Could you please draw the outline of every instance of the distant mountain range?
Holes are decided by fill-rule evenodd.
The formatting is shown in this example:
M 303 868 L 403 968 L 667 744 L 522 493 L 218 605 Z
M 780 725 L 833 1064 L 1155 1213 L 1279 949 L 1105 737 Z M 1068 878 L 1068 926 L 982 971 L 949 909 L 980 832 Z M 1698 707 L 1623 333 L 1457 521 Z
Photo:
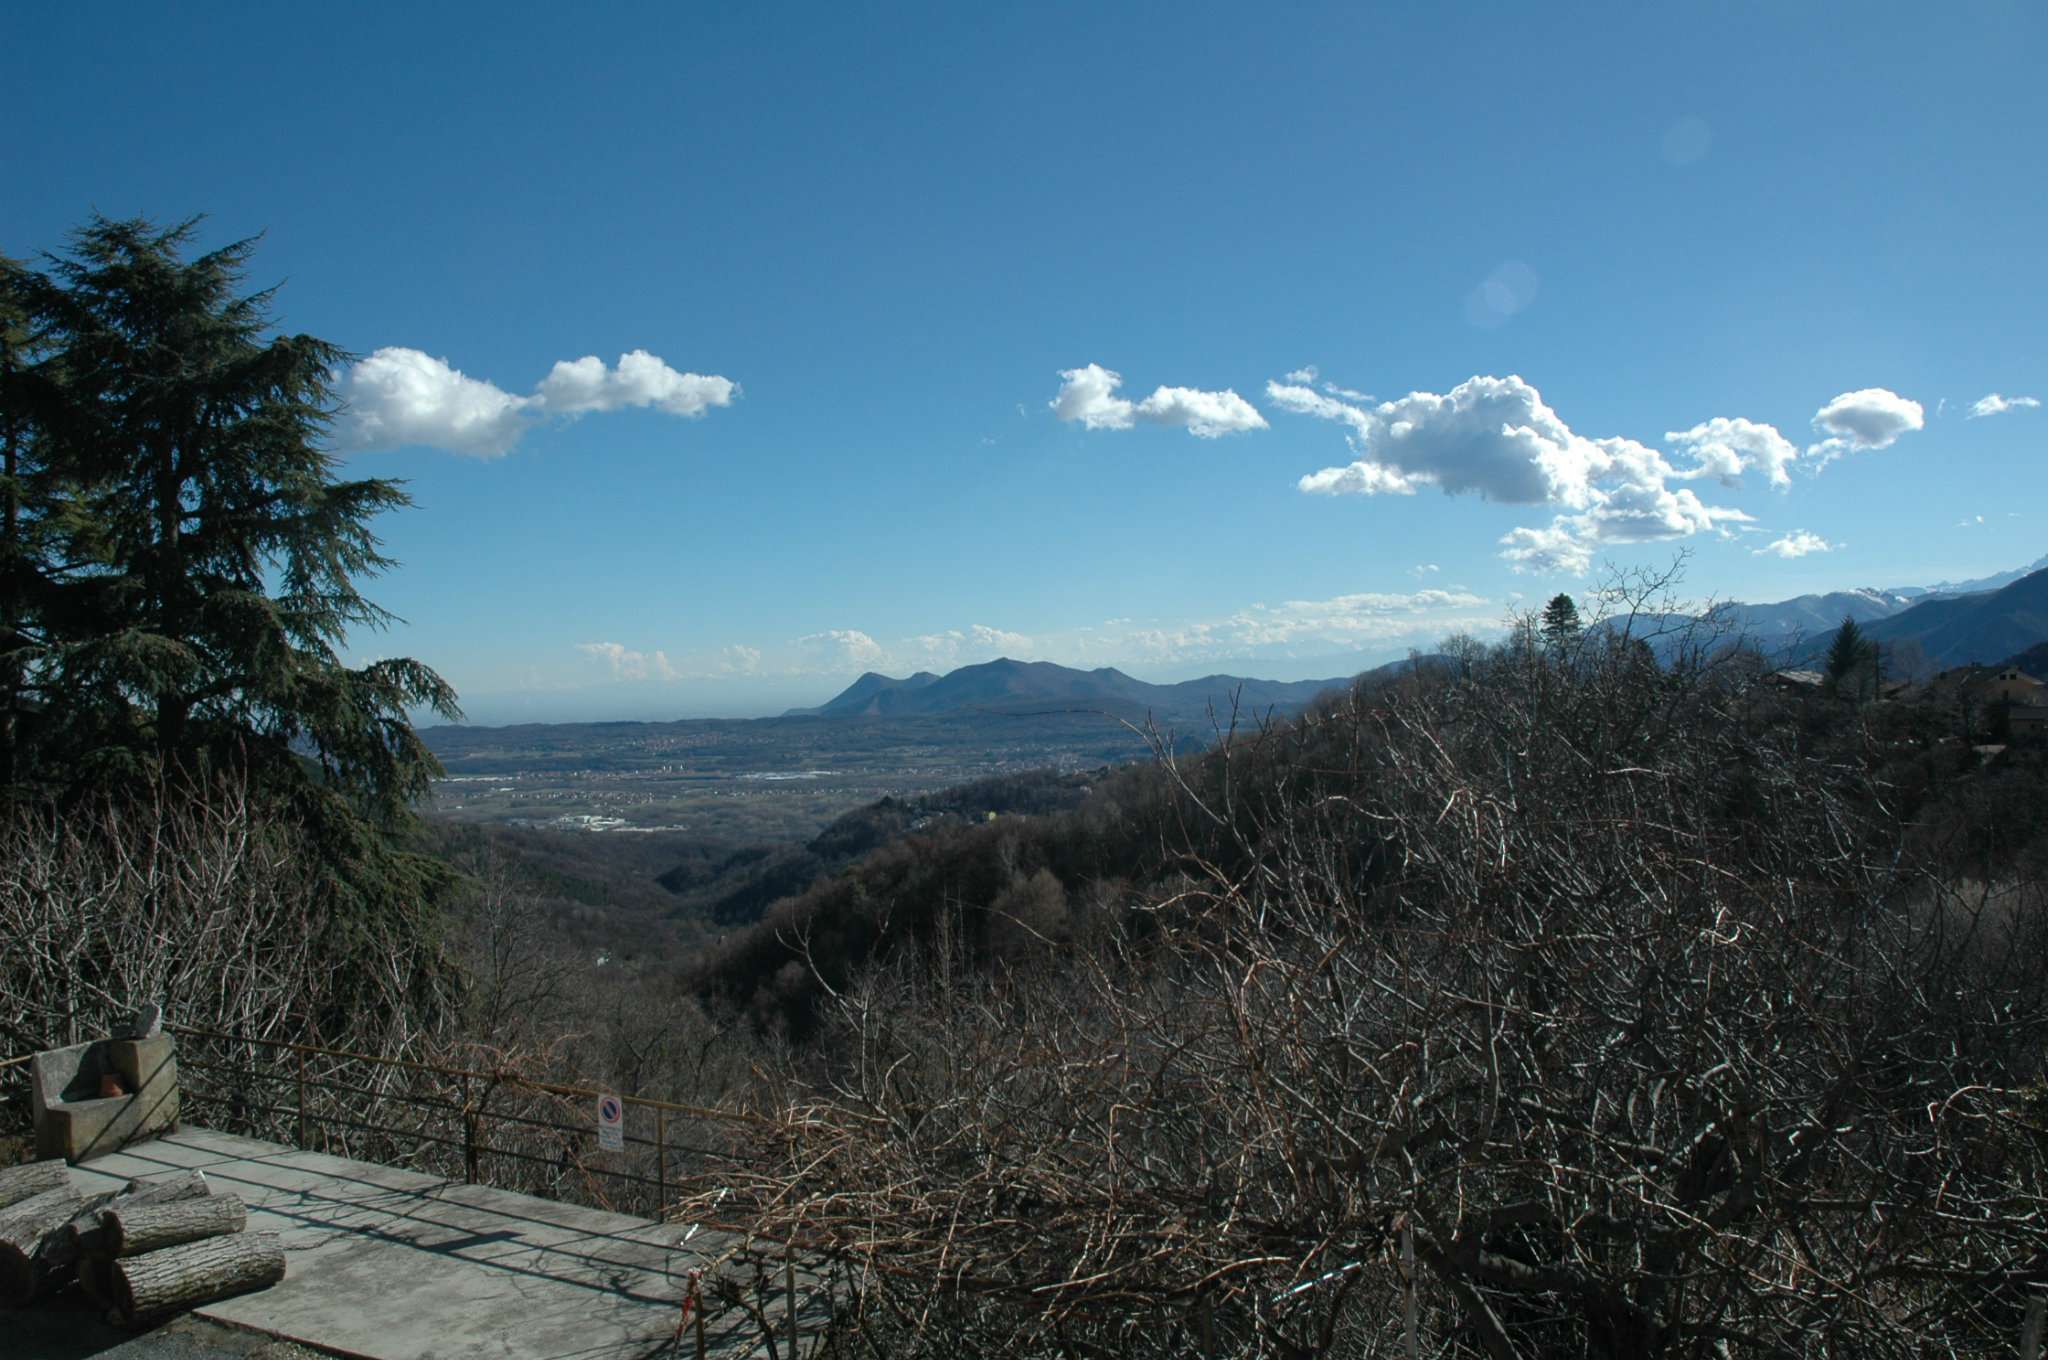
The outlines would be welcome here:
M 1938 670 L 1972 662 L 1997 663 L 2031 651 L 2048 639 L 2048 570 L 2037 570 L 1995 590 L 1957 595 L 1935 595 L 1894 615 L 1863 626 L 1867 638 L 1897 649 L 1907 644 L 1918 645 L 1927 668 Z
M 2048 568 L 2048 554 L 2028 566 L 1974 580 L 1925 586 L 1900 586 L 1881 590 L 1861 589 L 1800 596 L 1780 602 L 1763 604 L 1732 604 L 1718 611 L 1718 616 L 1768 650 L 1797 647 L 1816 638 L 1831 638 L 1846 616 L 1862 625 L 1893 618 L 1935 600 L 1996 591 Z
M 1786 665 L 1811 665 L 1827 653 L 1845 616 L 1856 620 L 1865 639 L 1885 645 L 1898 672 L 1921 675 L 1969 663 L 2002 664 L 2023 654 L 2037 663 L 2048 637 L 2048 568 L 2039 563 L 2031 573 L 2003 573 L 2004 585 L 1962 593 L 1928 593 L 1903 599 L 1891 592 L 1859 591 L 1805 597 L 1773 606 L 1733 606 L 1721 616 L 1741 634 Z
M 1006 658 L 957 669 L 941 677 L 925 671 L 901 680 L 869 671 L 823 706 L 790 710 L 785 717 L 922 717 L 970 713 L 996 714 L 1072 710 L 1104 711 L 1132 718 L 1148 715 L 1182 720 L 1204 718 L 1211 710 L 1227 720 L 1235 703 L 1238 713 L 1297 712 L 1322 692 L 1351 684 L 1352 677 L 1283 682 L 1218 674 L 1166 686 L 1141 681 L 1113 668 L 1082 670 L 1045 662 L 1026 662 Z
M 1807 664 L 1825 653 L 1844 617 L 1854 619 L 1870 639 L 1890 645 L 1901 663 L 1926 672 L 1972 662 L 1997 663 L 2048 642 L 2048 555 L 2029 567 L 1963 583 L 1881 590 L 1863 589 L 1808 595 L 1768 604 L 1731 604 L 1716 612 L 1723 626 L 1786 664 Z M 960 668 L 944 675 L 924 671 L 901 679 L 869 671 L 824 705 L 788 710 L 790 718 L 913 718 L 1088 711 L 1186 721 L 1231 714 L 1296 713 L 1325 691 L 1350 685 L 1355 675 L 1287 682 L 1218 674 L 1174 684 L 1151 684 L 1109 667 L 1090 670 L 1006 658 Z M 1400 671 L 1410 663 L 1401 660 L 1369 673 Z
M 1730 604 L 1715 611 L 1715 618 L 1768 651 L 1801 644 L 1819 636 L 1832 635 L 1846 616 L 1861 625 L 1893 616 L 1913 606 L 1916 598 L 1888 591 L 1850 590 L 1806 595 L 1779 602 L 1764 604 Z
M 2048 555 L 2044 555 L 2029 565 L 1981 578 L 1959 582 L 1943 582 L 1928 586 L 1913 586 L 1897 587 L 1883 593 L 1914 598 L 1937 594 L 1966 594 L 1995 590 L 2015 582 L 2022 578 L 2048 568 Z

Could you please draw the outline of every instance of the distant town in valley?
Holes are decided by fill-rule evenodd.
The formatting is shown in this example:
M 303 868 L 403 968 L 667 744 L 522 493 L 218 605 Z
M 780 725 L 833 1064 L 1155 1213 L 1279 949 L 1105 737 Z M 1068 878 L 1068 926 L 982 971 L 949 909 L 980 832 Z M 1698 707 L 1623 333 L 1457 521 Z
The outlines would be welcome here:
M 773 841 L 808 837 L 840 813 L 883 797 L 905 797 L 1029 769 L 1083 770 L 1151 756 L 1156 746 L 1198 751 L 1223 731 L 1296 715 L 1318 696 L 1354 683 L 1358 675 L 1285 683 L 1227 674 L 1167 685 L 1150 684 L 1112 668 L 1084 669 L 1000 658 L 940 675 L 862 675 L 825 703 L 767 718 L 423 727 L 420 734 L 447 771 L 434 785 L 433 814 L 454 821 L 533 830 Z M 1973 689 L 1972 668 L 2048 676 L 2048 555 L 2026 566 L 1968 581 L 1835 591 L 1762 604 L 1723 603 L 1702 615 L 1661 614 L 1614 621 L 1668 654 L 1681 644 L 1748 653 L 1793 678 L 1812 675 L 1845 618 L 1879 649 L 1885 700 L 1953 702 Z M 2012 682 L 2021 732 L 2038 722 L 2024 683 Z M 1403 658 L 1360 674 L 1393 676 L 1414 662 Z

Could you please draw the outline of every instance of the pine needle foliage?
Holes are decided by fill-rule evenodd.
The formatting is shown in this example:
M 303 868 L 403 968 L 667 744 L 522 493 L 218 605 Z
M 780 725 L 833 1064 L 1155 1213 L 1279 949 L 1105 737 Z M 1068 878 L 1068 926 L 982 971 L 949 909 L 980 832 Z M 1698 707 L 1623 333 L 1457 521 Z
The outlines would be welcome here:
M 226 775 L 245 782 L 259 802 L 313 832 L 334 921 L 346 931 L 418 912 L 446 886 L 447 872 L 398 849 L 438 766 L 407 719 L 413 708 L 459 718 L 454 690 L 426 664 L 400 657 L 351 666 L 342 657 L 351 632 L 393 621 L 359 586 L 392 565 L 371 526 L 378 514 L 411 504 L 399 481 L 344 478 L 324 439 L 337 409 L 333 374 L 350 357 L 333 343 L 275 328 L 272 291 L 245 289 L 254 239 L 194 254 L 197 220 L 168 225 L 95 216 L 37 267 L 0 259 L 0 440 L 5 450 L 5 545 L 0 550 L 1 769 L 7 798 L 76 806 L 161 780 L 198 785 Z
M 70 257 L 47 257 L 48 273 L 9 266 L 6 291 L 27 323 L 30 357 L 9 410 L 43 474 L 23 512 L 41 531 L 19 567 L 30 570 L 11 656 L 43 721 L 34 775 L 43 785 L 99 782 L 145 769 L 245 764 L 267 782 L 288 786 L 314 780 L 383 821 L 399 814 L 438 770 L 404 717 L 411 705 L 457 716 L 454 691 L 426 665 L 400 658 L 349 668 L 339 654 L 351 628 L 385 626 L 392 616 L 363 596 L 357 582 L 390 566 L 370 525 L 376 514 L 411 503 L 399 483 L 386 479 L 341 480 L 321 440 L 335 409 L 331 375 L 347 355 L 310 335 L 271 335 L 270 292 L 240 292 L 253 240 L 185 259 L 196 225 L 95 219 L 74 235 Z

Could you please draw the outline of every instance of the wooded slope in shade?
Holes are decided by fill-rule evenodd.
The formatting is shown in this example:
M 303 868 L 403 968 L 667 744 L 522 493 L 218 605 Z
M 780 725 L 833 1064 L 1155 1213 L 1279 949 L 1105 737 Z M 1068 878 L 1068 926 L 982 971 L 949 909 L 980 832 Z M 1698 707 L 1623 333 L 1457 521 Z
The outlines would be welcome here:
M 1306 716 L 1200 756 L 1107 780 L 1079 810 L 890 844 L 738 935 L 701 980 L 807 1041 L 752 1107 L 782 1112 L 784 1128 L 707 1167 L 683 1211 L 837 1256 L 861 1283 L 855 1322 L 885 1355 L 1397 1355 L 1411 1244 L 1428 1353 L 1457 1357 L 1673 1357 L 1721 1353 L 1903 1357 L 2009 1348 L 2048 1257 L 2048 973 L 2048 824 L 2044 760 L 2011 752 L 1988 766 L 1933 714 L 1782 693 L 1737 664 L 1671 673 L 1630 642 L 1593 629 L 1564 647 L 1522 645 L 1314 707 Z

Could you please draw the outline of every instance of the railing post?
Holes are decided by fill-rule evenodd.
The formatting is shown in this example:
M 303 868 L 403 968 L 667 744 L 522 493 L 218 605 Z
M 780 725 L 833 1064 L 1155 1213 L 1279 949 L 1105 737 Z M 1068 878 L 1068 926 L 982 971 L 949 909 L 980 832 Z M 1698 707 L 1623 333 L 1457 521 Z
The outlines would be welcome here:
M 1407 1360 L 1418 1360 L 1418 1312 L 1417 1291 L 1418 1283 L 1412 1222 L 1404 1222 L 1402 1237 L 1402 1252 L 1403 1268 L 1407 1278 L 1404 1302 L 1404 1323 L 1405 1351 Z
M 659 1219 L 666 1206 L 666 1107 L 656 1106 L 657 1184 L 657 1211 L 655 1217 Z
M 463 1121 L 465 1182 L 472 1185 L 477 1183 L 478 1168 L 477 1131 L 478 1117 L 471 1104 L 471 1092 L 470 1079 L 466 1073 L 462 1079 Z
M 296 1048 L 297 1122 L 297 1145 L 302 1150 L 308 1149 L 308 1121 L 306 1101 L 306 1055 L 303 1048 Z
M 794 1253 L 794 1239 L 786 1242 L 785 1269 L 785 1286 L 791 1360 L 797 1360 L 799 1352 L 798 1307 L 795 1276 Z
M 2048 1317 L 2048 1292 L 2036 1291 L 2029 1300 L 2025 1311 L 2020 1349 L 2020 1360 L 2039 1360 L 2043 1339 L 2044 1317 Z

